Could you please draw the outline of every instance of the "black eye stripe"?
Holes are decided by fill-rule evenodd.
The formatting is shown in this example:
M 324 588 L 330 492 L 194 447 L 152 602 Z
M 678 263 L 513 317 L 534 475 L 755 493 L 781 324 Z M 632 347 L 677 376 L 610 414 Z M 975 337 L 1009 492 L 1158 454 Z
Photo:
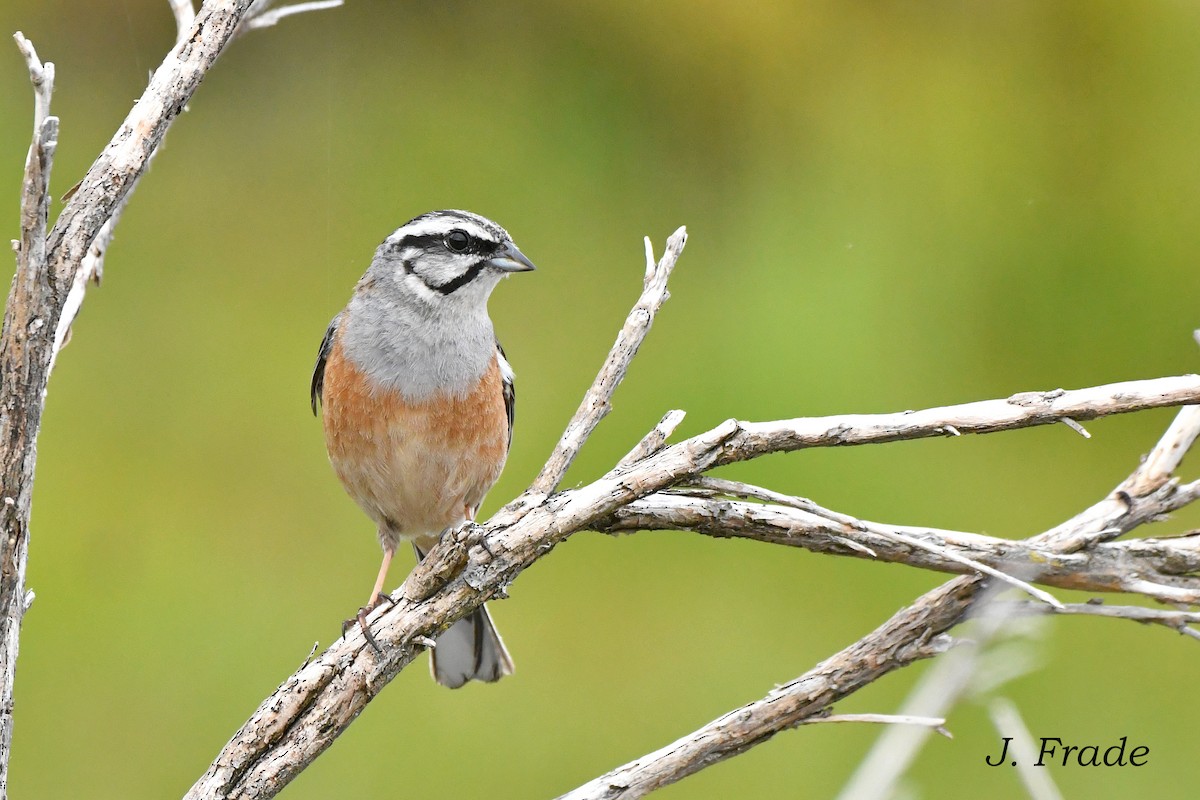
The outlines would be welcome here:
M 446 249 L 446 239 L 450 232 L 443 233 L 409 234 L 394 242 L 390 245 L 391 251 L 399 253 L 410 247 L 422 250 Z M 468 247 L 464 252 L 477 253 L 489 256 L 501 248 L 499 243 L 468 234 Z
M 397 255 L 408 254 L 402 263 L 403 272 L 416 276 L 427 288 L 443 295 L 449 295 L 474 280 L 484 268 L 489 259 L 503 246 L 497 242 L 482 238 L 458 228 L 434 233 L 409 234 L 389 244 L 389 250 Z M 418 270 L 418 265 L 423 257 L 423 253 L 437 253 L 462 259 L 476 257 L 462 273 L 441 284 L 433 283 Z M 447 244 L 450 234 L 460 231 L 468 237 L 467 248 L 461 252 L 456 252 Z

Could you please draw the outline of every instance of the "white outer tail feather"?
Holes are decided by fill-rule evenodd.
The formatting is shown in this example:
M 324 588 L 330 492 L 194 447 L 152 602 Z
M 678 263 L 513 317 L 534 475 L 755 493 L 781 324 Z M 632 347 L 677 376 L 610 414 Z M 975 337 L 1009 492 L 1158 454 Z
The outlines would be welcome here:
M 436 638 L 436 646 L 432 651 L 431 672 L 436 682 L 449 688 L 458 688 L 471 680 L 493 682 L 513 672 L 513 662 L 485 607 L 481 606 L 469 615 L 460 620 Z
M 514 671 L 513 662 L 485 606 L 481 606 L 473 612 L 455 623 L 435 639 L 435 646 L 431 654 L 431 673 L 437 683 L 452 689 L 459 688 L 471 680 L 494 682 Z M 424 558 L 424 551 L 414 541 L 413 545 L 418 561 Z

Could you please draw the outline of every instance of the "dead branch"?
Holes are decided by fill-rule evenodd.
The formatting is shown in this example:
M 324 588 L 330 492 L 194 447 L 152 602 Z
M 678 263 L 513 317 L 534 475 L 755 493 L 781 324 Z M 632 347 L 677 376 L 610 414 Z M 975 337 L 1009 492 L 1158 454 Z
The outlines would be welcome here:
M 535 495 L 549 494 L 555 490 L 575 457 L 599 422 L 611 409 L 611 397 L 648 332 L 658 311 L 668 297 L 667 281 L 686 243 L 686 230 L 681 227 L 668 239 L 663 261 L 656 266 L 650 238 L 645 238 L 646 268 L 643 294 L 630 313 L 601 369 L 543 468 L 529 488 L 529 493 Z M 668 436 L 667 426 L 674 427 L 682 418 L 670 422 L 671 413 L 659 424 L 665 429 L 659 444 Z M 638 445 L 650 449 L 651 443 L 645 440 Z
M 613 471 L 582 487 L 548 494 L 603 413 L 628 362 L 629 342 L 644 336 L 639 308 L 655 308 L 684 242 L 677 233 L 678 246 L 666 249 L 605 365 L 537 483 L 482 525 L 468 525 L 448 533 L 392 595 L 395 604 L 377 611 L 369 618 L 374 636 L 388 655 L 380 661 L 356 629 L 288 679 L 256 710 L 188 794 L 189 800 L 235 796 L 249 798 L 271 797 L 321 753 L 350 725 L 371 699 L 424 649 L 428 641 L 489 598 L 500 596 L 519 574 L 573 532 L 594 526 L 659 491 L 691 481 L 713 467 L 781 450 L 947 435 L 948 426 L 971 432 L 988 432 L 1045 424 L 1067 417 L 1090 418 L 1200 399 L 1200 379 L 1190 376 L 1131 382 L 1065 392 L 1029 393 L 1005 399 L 897 414 L 858 415 L 753 423 L 730 421 L 671 446 L 658 446 L 658 428 L 668 429 L 679 417 L 670 413 Z M 797 706 L 796 717 L 769 713 L 755 724 L 721 729 L 741 742 L 721 752 L 737 753 L 821 707 L 806 701 Z M 1193 492 L 1146 487 L 1147 496 L 1130 496 L 1129 513 L 1144 522 L 1191 499 Z M 679 778 L 700 766 L 677 758 L 668 772 Z M 972 593 L 976 580 L 948 583 L 953 597 Z M 885 671 L 909 662 L 883 658 L 876 652 L 875 664 Z M 844 650 L 857 659 L 878 640 Z M 914 548 L 891 536 L 891 542 L 936 558 L 936 549 Z M 957 572 L 971 567 L 942 553 L 943 565 L 953 563 Z M 704 764 L 712 763 L 712 752 L 688 749 Z M 780 709 L 779 697 L 773 694 L 762 709 Z M 917 602 L 910 625 L 932 599 Z M 945 612 L 957 619 L 966 608 L 966 602 Z M 1083 532 L 1090 520 L 1080 520 L 1078 531 Z
M 953 574 L 972 574 L 980 571 L 968 563 L 973 561 L 1025 581 L 1046 586 L 1094 592 L 1139 594 L 1159 602 L 1200 604 L 1200 536 L 1195 535 L 1105 543 L 1073 553 L 1061 553 L 1045 544 L 942 529 L 884 524 L 835 515 L 837 519 L 785 506 L 661 492 L 633 501 L 592 525 L 592 529 L 608 533 L 663 530 L 691 531 L 716 538 L 739 538 L 806 549 L 812 552 L 896 563 Z M 1190 484 L 1179 488 L 1158 507 L 1173 510 L 1200 496 L 1200 485 Z M 903 536 L 921 542 L 924 548 L 905 544 Z
M 667 295 L 667 281 L 687 241 L 682 227 L 669 239 L 662 259 L 656 262 L 648 239 L 645 284 L 606 361 L 531 488 L 482 525 L 469 524 L 448 533 L 392 595 L 394 605 L 377 610 L 369 622 L 386 656 L 378 657 L 357 630 L 309 660 L 262 703 L 187 794 L 187 798 L 273 797 L 347 729 L 370 700 L 445 629 L 489 599 L 501 596 L 520 573 L 576 531 L 667 527 L 806 547 L 818 552 L 876 558 L 965 575 L 926 594 L 871 633 L 788 684 L 657 751 L 600 777 L 564 797 L 634 798 L 749 749 L 788 728 L 816 720 L 835 702 L 892 670 L 944 651 L 950 642 L 944 633 L 964 618 L 986 584 L 1005 580 L 1046 601 L 1045 613 L 1087 613 L 1028 584 L 1126 592 L 1165 601 L 1196 603 L 1199 559 L 1194 537 L 1114 543 L 1109 540 L 1196 499 L 1200 484 L 1181 484 L 1171 476 L 1200 430 L 1200 376 L 1183 375 L 1064 391 L 1028 392 L 1001 399 L 889 414 L 857 414 L 758 422 L 729 421 L 673 445 L 665 444 L 683 415 L 672 411 L 609 472 L 580 488 L 558 491 L 564 475 L 600 420 Z M 90 280 L 98 278 L 118 216 L 165 134 L 223 48 L 240 33 L 273 24 L 289 14 L 337 5 L 337 0 L 317 0 L 271 10 L 273 0 L 212 0 L 197 15 L 187 0 L 170 0 L 181 34 L 120 129 L 78 186 L 52 230 L 48 226 L 49 178 L 58 121 L 48 115 L 54 65 L 40 63 L 30 43 L 17 36 L 35 87 L 35 126 L 23 187 L 18 265 L 0 344 L 0 467 L 3 480 L 0 513 L 0 795 L 4 786 L 11 736 L 12 680 L 21 618 L 28 603 L 23 577 L 37 436 L 48 377 Z M 1019 542 L 949 531 L 871 523 L 826 509 L 802 498 L 704 477 L 715 467 L 783 451 L 1001 431 L 1059 422 L 1086 436 L 1079 420 L 1166 406 L 1186 406 L 1148 458 L 1103 501 L 1043 535 Z M 1120 609 L 1114 616 L 1165 625 L 1192 635 L 1193 612 Z M 713 492 L 754 500 L 724 500 Z
M 970 608 L 977 580 L 961 577 L 923 596 L 874 631 L 796 679 L 768 693 L 765 697 L 729 712 L 683 738 L 612 771 L 558 798 L 558 800 L 626 800 L 637 798 L 770 739 L 776 733 L 823 714 L 833 703 L 889 672 L 918 660 L 943 653 L 950 641 L 941 634 L 953 627 Z
M 26 161 L 22 186 L 20 219 L 21 237 L 17 245 L 17 267 L 6 309 L 0 343 L 0 549 L 0 799 L 6 794 L 8 761 L 12 738 L 15 669 L 19 648 L 19 630 L 28 602 L 25 581 L 36 435 L 42 411 L 42 392 L 39 386 L 49 368 L 52 325 L 48 325 L 42 314 L 45 304 L 39 300 L 47 257 L 46 236 L 50 198 L 49 178 L 58 135 L 58 118 L 49 115 L 54 78 L 54 64 L 41 62 L 32 44 L 19 32 L 14 38 L 27 63 L 35 97 L 33 137 Z
M 14 37 L 28 67 L 35 94 L 33 140 L 26 162 L 21 198 L 21 239 L 16 243 L 17 269 L 6 305 L 0 341 L 0 800 L 5 796 L 12 731 L 13 689 L 21 623 L 31 597 L 25 590 L 30 510 L 36 462 L 36 445 L 48 382 L 57 353 L 65 344 L 89 281 L 98 279 L 116 220 L 174 118 L 180 113 L 241 22 L 252 0 L 210 0 L 197 15 L 187 0 L 169 0 L 180 30 L 175 44 L 112 139 L 71 194 L 68 203 L 49 231 L 50 171 L 58 133 L 58 118 L 48 115 L 54 79 L 54 64 L 41 62 L 32 45 L 20 32 Z
M 740 723 L 735 727 L 721 726 L 725 716 L 662 749 L 620 767 L 562 797 L 573 799 L 633 800 L 760 743 L 821 709 L 810 707 L 796 718 L 781 719 L 760 701 L 733 712 Z M 1200 417 L 1190 408 L 1182 409 L 1148 458 L 1105 500 L 1059 526 L 1030 539 L 1028 543 L 1047 546 L 1056 552 L 1066 552 L 1071 548 L 1088 546 L 1151 520 L 1184 503 L 1172 489 L 1176 482 L 1169 476 L 1200 432 Z M 958 578 L 922 596 L 914 605 L 900 612 L 888 623 L 905 632 L 890 643 L 893 649 L 913 646 L 947 630 L 963 618 L 988 584 L 981 578 Z M 931 613 L 928 603 L 940 612 L 955 614 L 955 619 L 944 626 L 903 627 Z M 875 663 L 893 651 L 868 647 L 865 653 L 855 650 L 874 636 L 874 632 L 840 653 L 855 651 L 864 659 Z M 820 673 L 821 665 L 765 698 L 780 703 L 778 693 L 799 686 Z M 1188 619 L 1143 619 L 1181 629 Z M 846 790 L 849 796 L 860 789 L 870 791 L 868 784 L 856 784 Z M 885 661 L 886 673 L 907 663 Z M 1140 577 L 1132 574 L 1128 576 L 1130 586 L 1139 586 Z M 1114 509 L 1110 499 L 1118 495 L 1123 507 Z M 721 746 L 711 749 L 705 745 L 716 736 Z M 1054 613 L 1053 607 L 1038 605 Z

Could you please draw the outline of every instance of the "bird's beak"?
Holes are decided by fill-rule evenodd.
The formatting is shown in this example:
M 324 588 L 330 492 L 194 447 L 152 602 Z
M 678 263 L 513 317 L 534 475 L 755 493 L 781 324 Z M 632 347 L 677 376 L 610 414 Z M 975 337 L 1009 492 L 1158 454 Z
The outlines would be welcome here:
M 490 266 L 503 272 L 522 272 L 536 269 L 535 265 L 513 244 L 509 243 L 487 262 Z

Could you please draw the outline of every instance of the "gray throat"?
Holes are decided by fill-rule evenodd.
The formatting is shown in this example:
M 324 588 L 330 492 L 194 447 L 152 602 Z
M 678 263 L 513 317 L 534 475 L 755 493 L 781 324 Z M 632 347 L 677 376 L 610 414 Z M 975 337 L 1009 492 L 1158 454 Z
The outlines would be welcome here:
M 485 306 L 475 309 L 441 309 L 441 314 L 432 314 L 430 308 L 402 305 L 383 299 L 368 300 L 356 293 L 339 323 L 339 338 L 345 355 L 374 382 L 402 393 L 408 401 L 421 401 L 440 391 L 461 397 L 470 391 L 488 368 L 496 352 L 494 331 Z

